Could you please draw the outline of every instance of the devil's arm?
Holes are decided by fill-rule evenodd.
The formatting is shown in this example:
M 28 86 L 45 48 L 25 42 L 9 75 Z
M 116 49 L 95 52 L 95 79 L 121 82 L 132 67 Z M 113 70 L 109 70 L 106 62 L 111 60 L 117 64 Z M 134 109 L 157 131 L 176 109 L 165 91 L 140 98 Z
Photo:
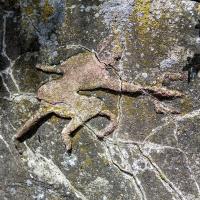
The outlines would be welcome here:
M 59 74 L 63 74 L 64 73 L 61 67 L 59 66 L 61 65 L 55 66 L 51 66 L 39 64 L 37 64 L 36 67 L 38 69 L 44 71 L 42 72 L 54 73 Z
M 133 93 L 150 94 L 154 96 L 167 97 L 180 97 L 184 94 L 177 90 L 172 90 L 162 86 L 143 86 L 139 84 L 132 83 L 115 78 L 111 77 L 110 77 L 106 79 L 102 79 L 100 83 L 96 84 L 92 83 L 90 87 L 90 85 L 87 85 L 87 87 L 83 87 L 79 89 L 84 90 L 88 90 L 101 89 L 105 89 L 118 92 Z

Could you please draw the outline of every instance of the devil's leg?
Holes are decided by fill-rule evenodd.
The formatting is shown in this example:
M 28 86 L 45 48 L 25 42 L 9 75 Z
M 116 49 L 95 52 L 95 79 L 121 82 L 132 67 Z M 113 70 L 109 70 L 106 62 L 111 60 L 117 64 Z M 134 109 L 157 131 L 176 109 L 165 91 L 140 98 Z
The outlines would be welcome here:
M 108 117 L 110 121 L 109 125 L 108 125 L 102 130 L 96 133 L 96 134 L 99 138 L 103 138 L 104 136 L 108 135 L 114 131 L 116 129 L 117 125 L 117 116 L 110 111 L 105 109 L 106 110 L 102 110 L 99 114 L 99 115 Z
M 83 125 L 84 122 L 78 118 L 71 118 L 73 119 L 69 122 L 70 123 L 66 125 L 62 131 L 62 137 L 64 142 L 66 146 L 67 151 L 70 151 L 72 148 L 72 146 L 70 134 L 71 134 L 82 125 Z
M 52 110 L 44 109 L 42 107 L 27 121 L 26 122 L 18 131 L 15 135 L 14 137 L 17 139 L 19 139 L 26 134 L 27 134 L 29 130 L 33 127 L 43 118 L 49 114 L 52 113 Z
M 63 104 L 61 104 L 53 105 L 45 102 L 41 102 L 41 105 L 38 111 L 27 121 L 26 122 L 19 130 L 14 137 L 17 139 L 20 139 L 23 135 L 27 134 L 29 130 L 33 127 L 43 118 L 52 113 L 56 114 L 61 117 L 68 118 L 70 117 L 70 114 L 67 107 Z

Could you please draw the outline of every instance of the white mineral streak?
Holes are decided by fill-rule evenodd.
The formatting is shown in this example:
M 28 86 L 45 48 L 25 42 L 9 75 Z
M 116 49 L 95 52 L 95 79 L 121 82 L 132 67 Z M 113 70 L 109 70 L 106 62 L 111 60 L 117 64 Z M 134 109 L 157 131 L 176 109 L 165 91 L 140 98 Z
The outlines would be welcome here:
M 141 150 L 143 155 L 150 161 L 149 163 L 140 157 L 133 162 L 132 165 L 132 171 L 136 175 L 148 169 L 149 170 L 153 170 L 156 174 L 158 178 L 163 175 L 165 176 L 163 181 L 161 178 L 162 183 L 169 192 L 175 195 L 174 199 L 180 198 L 184 200 L 186 200 L 186 199 L 182 193 L 178 188 L 164 173 L 160 168 L 151 158 L 151 153 L 154 152 L 163 152 L 167 149 L 175 150 L 181 152 L 184 157 L 186 160 L 186 165 L 190 173 L 191 177 L 191 178 L 194 182 L 194 183 L 200 195 L 200 188 L 193 171 L 192 172 L 191 164 L 187 156 L 187 153 L 185 152 L 181 149 L 177 147 L 175 147 L 164 145 L 152 143 L 149 140 L 150 138 L 166 126 L 170 124 L 175 124 L 174 131 L 176 133 L 179 126 L 178 122 L 179 122 L 197 117 L 200 117 L 200 109 L 197 109 L 186 114 L 177 116 L 176 117 L 172 116 L 168 117 L 165 117 L 163 121 L 164 123 L 157 127 L 153 129 L 149 135 L 147 136 L 143 142 L 134 142 L 136 141 L 118 139 L 116 140 L 109 139 L 110 145 L 113 143 L 116 145 L 117 144 L 123 148 L 126 146 L 130 149 L 133 149 L 135 145 L 136 146 L 140 147 Z M 127 167 L 130 163 L 125 161 L 125 157 L 120 155 L 119 151 L 114 150 L 116 148 L 112 148 L 113 150 L 109 152 L 111 152 L 112 157 L 114 157 L 114 155 L 119 156 L 124 167 L 124 163 L 126 165 L 125 170 L 126 170 L 130 171 L 130 167 L 131 166 Z M 141 162 L 143 166 L 141 169 Z
M 149 135 L 144 141 L 144 144 L 143 149 L 144 147 L 144 151 L 148 156 L 153 151 L 162 151 L 167 148 L 170 149 L 172 149 L 180 151 L 184 156 L 186 160 L 186 165 L 190 173 L 192 179 L 198 191 L 199 196 L 200 194 L 200 187 L 197 181 L 194 173 L 191 167 L 191 162 L 189 158 L 188 157 L 187 152 L 184 152 L 182 149 L 169 146 L 160 145 L 148 142 L 148 140 L 152 135 L 156 134 L 158 130 L 160 130 L 170 123 L 174 123 L 175 125 L 174 132 L 174 136 L 178 143 L 177 134 L 178 129 L 179 125 L 179 122 L 183 122 L 183 121 L 197 117 L 200 117 L 200 109 L 196 109 L 198 110 L 194 110 L 186 114 L 177 116 L 178 117 L 173 117 L 173 120 L 167 119 L 169 120 L 165 120 L 165 123 L 154 129 L 152 131 Z
M 2 46 L 2 56 L 6 58 L 9 63 L 9 67 L 8 67 L 4 70 L 0 72 L 0 75 L 2 79 L 3 84 L 6 90 L 8 91 L 10 97 L 11 95 L 12 97 L 12 94 L 9 88 L 4 79 L 4 76 L 2 75 L 9 76 L 10 76 L 11 79 L 14 84 L 16 89 L 17 89 L 17 92 L 21 92 L 20 91 L 19 85 L 18 85 L 16 80 L 15 79 L 13 74 L 13 70 L 12 67 L 14 66 L 15 62 L 17 59 L 15 61 L 11 60 L 7 54 L 6 49 L 7 48 L 6 41 L 6 32 L 7 18 L 8 18 L 12 17 L 13 13 L 12 11 L 7 11 L 5 15 L 3 17 L 3 29 Z
M 0 135 L 0 141 L 1 139 L 11 154 L 13 155 L 9 145 L 5 139 L 4 139 L 2 135 Z
M 63 162 L 60 163 L 65 167 L 65 170 L 68 170 L 73 167 L 77 164 L 78 160 L 77 156 L 74 154 L 73 153 L 70 157 L 67 153 L 64 153 L 63 156 Z
M 18 102 L 21 100 L 26 99 L 33 103 L 35 103 L 37 102 L 36 97 L 34 94 L 30 93 L 21 93 L 20 90 L 19 86 L 16 81 L 13 74 L 13 69 L 12 69 L 17 59 L 18 61 L 19 57 L 15 60 L 14 61 L 10 59 L 6 52 L 7 45 L 6 44 L 6 32 L 7 18 L 8 18 L 12 17 L 13 13 L 14 12 L 8 11 L 7 11 L 5 15 L 3 17 L 3 29 L 2 46 L 2 56 L 4 56 L 8 61 L 9 62 L 9 66 L 4 70 L 0 72 L 0 76 L 4 87 L 9 94 L 9 99 L 7 100 L 10 100 Z M 9 87 L 5 81 L 5 78 L 9 75 L 16 88 L 18 93 L 12 93 L 12 92 Z
M 2 139 L 2 141 L 8 149 L 11 154 L 13 155 L 9 145 L 8 143 L 0 133 L 0 139 L 1 141 Z M 1 121 L 3 117 L 4 116 L 0 115 L 0 123 L 3 123 Z M 2 126 L 0 126 L 0 132 L 1 134 L 2 132 Z
M 15 157 L 15 156 L 12 151 L 8 142 L 4 139 L 3 135 L 0 134 L 0 139 L 5 145 L 8 150 L 13 157 L 15 162 L 16 162 L 17 166 L 18 164 L 18 163 Z M 3 131 L 1 130 L 2 128 L 0 125 L 0 133 Z M 2 118 L 2 117 L 1 115 L 0 118 L 0 122 Z M 11 125 L 10 121 L 9 122 Z
M 38 102 L 37 97 L 34 93 L 13 93 L 11 97 L 11 100 L 17 102 L 19 102 L 23 100 L 27 100 L 34 104 Z
M 5 81 L 2 73 L 0 73 L 0 78 L 1 76 L 2 83 L 6 90 L 9 94 L 9 96 L 11 96 L 11 92 Z
M 152 166 L 153 166 L 154 170 L 153 170 L 162 183 L 169 192 L 173 194 L 171 195 L 174 196 L 175 194 L 175 198 L 183 200 L 187 200 L 184 196 L 182 192 L 182 190 L 181 192 L 177 186 L 176 188 L 176 185 L 172 182 L 171 181 L 165 174 L 161 169 L 151 158 L 152 157 L 150 157 L 143 152 L 145 151 L 142 151 L 142 154 L 148 159 Z
M 147 198 L 143 187 L 139 179 L 135 174 L 132 167 L 127 159 L 124 158 L 124 155 L 126 158 L 127 153 L 125 149 L 122 151 L 121 151 L 122 149 L 117 145 L 115 145 L 117 141 L 108 138 L 103 144 L 105 152 L 105 154 L 109 162 L 127 179 L 131 181 L 138 196 L 143 200 L 147 200 Z M 94 135 L 96 135 L 96 130 L 93 129 L 90 125 L 86 124 L 84 124 L 84 127 L 90 132 Z M 117 163 L 119 162 L 114 159 L 115 156 L 119 157 L 121 161 L 121 163 L 119 164 Z
M 79 198 L 83 200 L 87 200 L 87 198 L 73 186 L 63 173 L 61 171 L 58 167 L 52 160 L 45 157 L 39 153 L 37 152 L 34 153 L 27 145 L 26 143 L 26 150 L 25 154 L 27 158 L 27 162 L 28 166 L 35 175 L 51 184 L 61 184 L 63 185 L 71 191 Z
M 133 167 L 129 161 L 129 160 L 125 158 L 124 152 L 126 151 L 124 148 L 122 153 L 122 148 L 119 148 L 121 147 L 117 145 L 113 146 L 111 144 L 107 144 L 109 145 L 109 156 L 112 162 L 117 168 L 125 177 L 129 178 L 132 183 L 137 194 L 142 200 L 147 200 L 147 199 L 146 195 L 145 190 L 140 180 L 137 175 L 137 174 L 136 170 L 135 172 Z M 114 159 L 115 156 L 119 157 L 121 161 L 121 163 L 119 164 L 117 163 L 119 162 Z M 126 152 L 125 154 L 127 154 Z
M 192 118 L 199 116 L 200 116 L 200 109 L 198 109 L 193 111 L 192 111 L 186 114 L 181 116 L 177 116 L 175 119 L 177 120 L 175 121 L 182 121 Z
M 7 18 L 11 17 L 13 13 L 12 11 L 8 12 L 10 11 L 6 12 L 6 13 L 3 17 L 3 32 L 2 47 L 2 55 L 8 59 L 8 61 L 10 61 L 11 63 L 11 61 L 6 52 L 6 46 L 7 48 L 6 44 L 5 40 L 6 42 L 6 32 Z

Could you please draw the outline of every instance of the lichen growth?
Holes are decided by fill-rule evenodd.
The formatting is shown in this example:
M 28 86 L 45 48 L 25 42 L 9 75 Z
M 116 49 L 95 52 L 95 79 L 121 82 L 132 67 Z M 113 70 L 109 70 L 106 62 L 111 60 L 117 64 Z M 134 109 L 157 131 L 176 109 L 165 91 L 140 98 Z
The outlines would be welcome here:
M 23 9 L 25 14 L 30 17 L 30 16 L 35 18 L 36 17 L 37 17 L 36 13 L 39 14 L 40 18 L 43 22 L 47 22 L 49 20 L 49 16 L 50 18 L 54 13 L 54 7 L 50 4 L 48 0 L 45 0 L 44 5 L 41 6 L 39 0 L 32 0 L 32 1 L 29 5 L 27 2 L 27 5 L 21 8 Z
M 136 28 L 139 38 L 142 42 L 146 42 L 146 36 L 148 36 L 150 29 L 157 29 L 159 26 L 159 22 L 153 18 L 153 17 L 151 14 L 151 0 L 137 0 L 135 6 L 133 13 L 135 20 L 138 24 L 138 25 Z
M 192 99 L 191 98 L 187 96 L 188 97 L 183 98 L 180 103 L 180 107 L 182 112 L 182 114 L 186 114 L 187 112 L 191 111 L 191 110 L 193 107 Z
M 48 0 L 45 0 L 44 6 L 42 7 L 41 14 L 42 19 L 46 22 L 48 21 L 49 17 L 51 17 L 54 13 L 54 9 L 52 5 L 50 4 Z
M 50 122 L 53 124 L 57 124 L 61 121 L 60 120 L 57 116 L 53 115 L 50 119 Z
M 134 23 L 133 30 L 134 34 L 137 38 L 138 39 L 134 42 L 137 47 L 138 47 L 138 53 L 141 54 L 137 56 L 143 56 L 142 55 L 147 58 L 151 58 L 158 57 L 158 58 L 166 54 L 167 50 L 167 46 L 166 44 L 168 41 L 169 43 L 168 38 L 163 39 L 161 34 L 159 33 L 164 32 L 162 33 L 167 32 L 167 21 L 165 21 L 164 13 L 161 12 L 161 16 L 160 19 L 156 19 L 152 12 L 151 6 L 152 2 L 149 0 L 137 0 L 135 6 L 131 15 L 130 16 L 130 22 Z M 149 63 L 150 59 L 142 59 L 142 57 L 141 57 L 140 62 L 141 65 L 145 67 L 151 66 L 151 68 L 153 64 Z M 130 40 L 128 37 L 127 42 L 130 46 Z M 152 61 L 154 60 L 153 58 Z
M 178 46 L 182 41 L 184 37 L 182 36 L 186 35 L 186 31 L 184 28 L 183 24 L 188 24 L 188 21 L 191 20 L 186 12 L 187 12 L 182 3 L 179 5 L 177 5 L 179 11 L 172 9 L 170 5 L 174 4 L 169 2 L 157 4 L 153 1 L 149 0 L 136 0 L 132 13 L 129 18 L 129 20 L 133 25 L 130 32 L 131 33 L 127 32 L 126 36 L 126 40 L 128 48 L 132 51 L 134 56 L 138 63 L 141 67 L 150 68 L 158 67 L 163 59 L 167 58 L 170 51 L 171 51 L 175 44 Z M 160 6 L 164 5 L 160 9 L 156 8 L 155 5 Z M 135 48 L 137 51 L 133 52 Z M 188 19 L 185 17 L 188 16 Z
M 28 6 L 24 8 L 24 12 L 27 13 L 25 14 L 29 16 L 33 14 L 34 8 L 35 7 L 29 6 Z
M 90 156 L 88 155 L 86 155 L 86 157 L 84 161 L 83 161 L 81 165 L 81 169 L 84 170 L 87 168 L 92 168 L 90 167 L 94 166 L 93 162 Z
M 32 102 L 26 99 L 21 99 L 20 101 L 16 103 L 15 108 L 17 110 L 18 116 L 23 121 L 27 120 L 27 117 L 29 117 L 33 114 L 32 110 L 38 109 L 38 105 L 33 105 Z

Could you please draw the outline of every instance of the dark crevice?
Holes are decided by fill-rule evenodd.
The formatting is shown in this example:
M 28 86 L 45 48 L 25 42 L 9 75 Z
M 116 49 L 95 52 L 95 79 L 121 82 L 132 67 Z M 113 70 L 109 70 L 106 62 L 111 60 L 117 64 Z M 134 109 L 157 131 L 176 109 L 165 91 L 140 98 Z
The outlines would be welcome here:
M 171 100 L 177 99 L 182 97 L 171 96 L 167 96 L 162 94 L 155 93 L 154 91 L 147 91 L 147 95 L 147 97 L 149 93 L 149 96 L 154 97 L 160 101 Z M 145 96 L 146 94 L 146 93 L 144 94 Z
M 189 83 L 196 78 L 197 75 L 200 69 L 200 54 L 194 54 L 194 56 L 192 57 L 188 57 L 187 60 L 187 64 L 183 67 L 183 71 L 188 71 L 188 83 Z
M 188 83 L 189 83 L 196 78 L 197 75 L 200 69 L 200 55 L 199 53 L 195 53 L 193 57 L 188 57 L 187 60 L 187 64 L 183 67 L 183 71 L 187 71 L 188 73 Z M 198 20 L 198 24 L 196 24 L 195 29 L 198 29 L 199 31 L 199 38 L 200 36 L 200 20 Z M 200 2 L 200 0 L 192 0 L 190 1 Z

